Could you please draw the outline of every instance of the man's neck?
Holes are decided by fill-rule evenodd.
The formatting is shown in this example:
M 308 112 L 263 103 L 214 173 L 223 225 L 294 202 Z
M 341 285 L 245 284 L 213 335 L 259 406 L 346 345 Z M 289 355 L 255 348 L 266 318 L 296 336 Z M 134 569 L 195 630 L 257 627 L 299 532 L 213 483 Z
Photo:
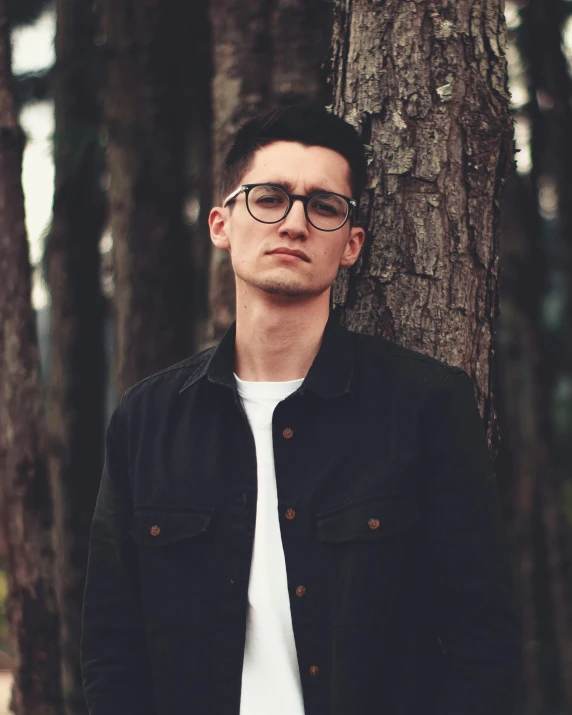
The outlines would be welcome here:
M 299 379 L 305 377 L 320 347 L 325 326 L 329 316 L 329 294 L 298 302 L 294 301 L 250 301 L 246 303 L 237 296 L 235 371 L 239 378 L 243 380 L 260 382 L 264 381 L 277 382 Z

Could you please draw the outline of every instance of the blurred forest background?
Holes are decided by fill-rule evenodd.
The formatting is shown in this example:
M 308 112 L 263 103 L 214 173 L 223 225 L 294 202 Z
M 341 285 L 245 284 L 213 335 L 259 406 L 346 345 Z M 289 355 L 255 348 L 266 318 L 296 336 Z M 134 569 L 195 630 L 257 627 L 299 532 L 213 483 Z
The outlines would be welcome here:
M 334 293 L 335 310 L 349 327 L 368 330 L 462 366 L 473 376 L 496 467 L 522 608 L 525 643 L 521 714 L 572 715 L 572 2 L 568 0 L 475 0 L 368 3 L 361 0 L 198 0 L 186 3 L 175 0 L 0 0 L 0 32 L 11 38 L 16 114 L 24 135 L 22 179 L 30 262 L 7 251 L 6 202 L 0 222 L 0 317 L 8 327 L 0 335 L 0 435 L 0 600 L 0 667 L 13 672 L 15 713 L 86 714 L 79 669 L 81 603 L 90 523 L 100 479 L 104 430 L 115 403 L 129 385 L 217 341 L 233 318 L 233 281 L 227 255 L 211 252 L 206 221 L 228 137 L 244 121 L 270 105 L 310 99 L 331 107 L 359 128 L 370 157 L 370 183 L 360 215 L 374 238 L 373 247 L 352 275 L 340 278 Z M 470 282 L 462 272 L 446 281 L 439 301 L 417 287 L 440 280 L 432 258 L 443 233 L 453 256 L 459 230 L 440 222 L 439 205 L 427 192 L 449 198 L 449 216 L 461 183 L 469 184 L 468 245 L 477 258 Z M 431 70 L 436 77 L 446 64 L 467 72 L 475 112 L 455 115 L 459 86 L 451 73 L 424 95 L 423 51 L 436 58 Z M 8 174 L 5 139 L 16 124 L 0 119 L 0 180 L 13 187 L 17 206 L 19 171 Z M 417 217 L 414 193 L 429 202 L 420 222 L 400 218 L 399 205 Z M 405 21 L 405 6 L 426 7 L 428 23 Z M 8 320 L 31 290 L 33 312 Z M 442 157 L 457 142 L 461 175 Z M 456 31 L 465 9 L 475 45 Z M 449 310 L 467 284 L 469 309 Z M 35 324 L 41 372 L 34 380 Z M 355 26 L 359 29 L 368 65 L 356 49 Z M 444 136 L 445 120 L 460 131 Z M 21 343 L 8 328 L 17 322 Z M 3 64 L 0 83 L 11 84 Z M 395 111 L 402 90 L 409 99 Z

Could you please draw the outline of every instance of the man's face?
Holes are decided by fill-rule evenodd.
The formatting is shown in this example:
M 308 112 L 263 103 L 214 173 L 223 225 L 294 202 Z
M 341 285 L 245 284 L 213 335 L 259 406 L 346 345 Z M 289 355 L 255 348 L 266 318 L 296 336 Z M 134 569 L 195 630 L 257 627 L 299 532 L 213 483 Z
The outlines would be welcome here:
M 217 247 L 229 250 L 236 280 L 269 294 L 291 298 L 320 295 L 329 289 L 335 278 L 340 266 L 350 266 L 356 261 L 364 239 L 364 229 L 351 226 L 349 220 L 341 228 L 331 232 L 320 231 L 307 222 L 302 201 L 294 201 L 288 215 L 278 223 L 264 224 L 254 219 L 247 210 L 244 191 L 236 197 L 233 207 L 212 209 L 209 219 L 212 240 Z M 297 142 L 277 141 L 256 151 L 251 167 L 242 178 L 240 185 L 252 183 L 269 183 L 281 185 L 291 194 L 308 195 L 318 190 L 334 192 L 351 197 L 349 164 L 343 156 L 328 148 L 317 146 L 306 146 Z M 275 252 L 285 248 L 303 252 L 304 258 Z

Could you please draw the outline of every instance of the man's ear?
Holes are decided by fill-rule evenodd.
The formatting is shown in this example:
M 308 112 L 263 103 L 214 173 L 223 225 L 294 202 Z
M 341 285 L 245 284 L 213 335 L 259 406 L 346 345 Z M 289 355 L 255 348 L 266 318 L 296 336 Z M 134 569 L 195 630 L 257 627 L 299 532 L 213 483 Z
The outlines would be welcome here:
M 341 267 L 350 267 L 356 262 L 364 242 L 365 236 L 365 232 L 363 228 L 357 226 L 350 229 L 350 236 L 344 248 L 340 264 Z
M 230 250 L 230 244 L 227 231 L 228 215 L 227 210 L 221 207 L 213 207 L 210 212 L 208 220 L 210 231 L 210 236 L 211 240 L 216 247 L 225 250 Z

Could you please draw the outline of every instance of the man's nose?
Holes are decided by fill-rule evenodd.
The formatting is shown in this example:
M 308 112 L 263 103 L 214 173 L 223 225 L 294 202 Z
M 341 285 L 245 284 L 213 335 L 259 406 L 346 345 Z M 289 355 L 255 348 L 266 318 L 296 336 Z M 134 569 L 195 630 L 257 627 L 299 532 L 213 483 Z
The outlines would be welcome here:
M 303 202 L 299 199 L 294 199 L 291 207 L 280 228 L 280 233 L 286 233 L 292 237 L 307 237 L 309 232 L 309 226 L 305 214 Z

